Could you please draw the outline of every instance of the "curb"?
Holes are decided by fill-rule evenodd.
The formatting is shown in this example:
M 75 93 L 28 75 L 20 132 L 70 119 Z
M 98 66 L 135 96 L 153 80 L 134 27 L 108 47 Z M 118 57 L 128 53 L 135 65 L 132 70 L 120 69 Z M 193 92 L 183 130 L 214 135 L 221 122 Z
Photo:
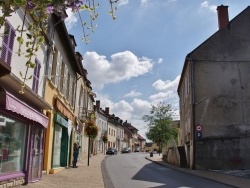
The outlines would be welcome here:
M 243 178 L 230 175 L 216 172 L 203 170 L 192 170 L 184 168 L 180 168 L 164 162 L 162 161 L 156 161 L 152 159 L 149 158 L 151 157 L 144 157 L 148 160 L 158 164 L 172 169 L 177 170 L 181 172 L 187 173 L 200 177 L 210 180 L 212 180 L 221 183 L 225 185 L 231 186 L 237 188 L 249 188 L 250 182 L 250 180 L 248 179 Z

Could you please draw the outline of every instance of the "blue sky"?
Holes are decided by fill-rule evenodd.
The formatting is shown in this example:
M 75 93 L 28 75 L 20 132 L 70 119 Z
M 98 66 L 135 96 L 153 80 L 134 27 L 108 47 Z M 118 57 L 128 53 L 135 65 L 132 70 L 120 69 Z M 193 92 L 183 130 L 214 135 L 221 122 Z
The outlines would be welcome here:
M 93 22 L 97 26 L 92 34 L 88 29 L 85 33 L 90 33 L 89 38 L 90 42 L 86 45 L 82 40 L 83 34 L 78 15 L 68 12 L 69 17 L 65 20 L 70 34 L 74 35 L 77 43 L 77 50 L 84 56 L 83 65 L 88 72 L 87 76 L 90 81 L 94 91 L 97 95 L 96 100 L 100 100 L 102 108 L 109 107 L 111 113 L 129 122 L 139 130 L 139 134 L 144 137 L 147 130 L 147 123 L 142 120 L 143 115 L 148 114 L 152 104 L 156 104 L 160 101 L 164 101 L 171 105 L 175 111 L 174 119 L 179 119 L 179 101 L 177 93 L 177 88 L 183 65 L 186 55 L 207 39 L 218 30 L 218 23 L 216 7 L 222 4 L 228 6 L 229 14 L 229 20 L 231 20 L 248 6 L 250 6 L 249 0 L 138 0 L 120 0 L 118 4 L 116 14 L 117 18 L 115 22 L 109 14 L 109 6 L 108 1 L 99 0 L 100 5 L 96 10 L 100 16 Z M 86 12 L 81 12 L 81 16 L 84 21 L 88 22 L 89 18 Z

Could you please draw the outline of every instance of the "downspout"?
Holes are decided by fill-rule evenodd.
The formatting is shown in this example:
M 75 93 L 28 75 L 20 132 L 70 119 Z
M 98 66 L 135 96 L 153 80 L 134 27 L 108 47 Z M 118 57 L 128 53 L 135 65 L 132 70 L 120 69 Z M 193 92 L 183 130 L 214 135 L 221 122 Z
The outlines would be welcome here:
M 195 130 L 195 92 L 194 79 L 195 81 L 194 74 L 194 61 L 191 59 L 189 59 L 191 70 L 191 81 L 192 97 L 192 115 L 193 121 L 192 119 L 193 123 L 192 121 L 193 124 L 192 129 L 193 127 L 192 133 L 193 131 L 193 138 L 192 136 L 193 142 L 193 150 L 192 167 L 190 167 L 194 170 L 195 170 L 195 166 L 196 152 L 196 141 L 195 136 L 196 138 L 195 132 L 196 128 Z

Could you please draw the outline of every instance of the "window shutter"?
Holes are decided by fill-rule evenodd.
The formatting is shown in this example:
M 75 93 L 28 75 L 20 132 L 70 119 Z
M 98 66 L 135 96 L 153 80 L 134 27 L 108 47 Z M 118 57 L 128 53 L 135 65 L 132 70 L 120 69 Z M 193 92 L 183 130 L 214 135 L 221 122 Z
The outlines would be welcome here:
M 8 34 L 5 34 L 3 38 L 2 48 L 1 59 L 3 59 L 6 63 L 10 65 L 11 64 L 11 60 L 12 56 L 14 43 L 15 35 L 15 31 L 13 27 L 7 22 L 6 21 L 5 30 L 6 31 L 8 31 Z
M 56 73 L 55 84 L 59 90 L 60 88 L 60 84 L 59 83 L 61 82 L 59 82 L 61 74 L 60 76 L 61 64 L 61 62 L 62 60 L 60 52 L 58 50 L 57 60 Z
M 63 89 L 63 94 L 66 98 L 67 94 L 67 83 L 68 77 L 66 76 L 64 76 L 64 80 Z M 64 75 L 68 75 L 68 69 L 66 65 L 65 67 L 65 71 Z
M 40 74 L 40 70 L 41 66 L 38 60 L 36 58 L 35 61 L 36 67 L 34 68 L 33 81 L 32 90 L 36 93 L 38 92 L 39 80 Z
M 48 73 L 48 78 L 52 79 L 51 78 L 50 76 L 52 76 L 52 71 L 53 57 L 53 50 L 49 50 L 48 54 L 49 52 L 48 68 L 47 66 L 48 70 L 47 75 Z
M 72 89 L 71 102 L 72 107 L 75 103 L 76 97 L 75 99 L 76 90 L 75 83 L 75 79 L 72 79 Z
M 71 104 L 72 92 L 72 83 L 73 79 L 71 76 L 69 84 L 69 95 L 68 100 Z

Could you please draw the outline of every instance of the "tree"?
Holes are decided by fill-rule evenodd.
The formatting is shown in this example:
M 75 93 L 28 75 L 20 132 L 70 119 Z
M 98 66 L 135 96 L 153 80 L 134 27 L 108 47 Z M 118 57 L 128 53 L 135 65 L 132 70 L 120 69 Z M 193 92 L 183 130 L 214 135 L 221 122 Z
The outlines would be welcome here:
M 166 102 L 160 102 L 156 105 L 152 105 L 149 115 L 145 115 L 144 114 L 143 119 L 145 122 L 149 122 L 148 126 L 148 130 L 146 133 L 146 137 L 154 142 L 159 143 L 160 147 L 167 144 L 168 140 L 172 138 L 176 139 L 178 134 L 177 133 L 177 129 L 173 125 L 173 118 L 172 120 L 173 113 L 172 106 L 169 104 L 164 103 Z

